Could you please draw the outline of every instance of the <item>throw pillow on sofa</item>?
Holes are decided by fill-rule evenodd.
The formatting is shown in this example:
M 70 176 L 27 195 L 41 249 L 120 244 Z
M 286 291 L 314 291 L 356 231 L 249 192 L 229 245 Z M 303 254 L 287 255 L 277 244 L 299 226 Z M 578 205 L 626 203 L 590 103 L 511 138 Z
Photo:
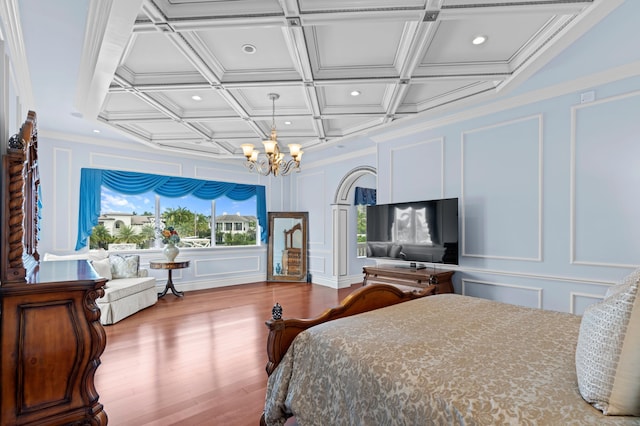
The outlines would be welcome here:
M 109 255 L 109 259 L 111 267 L 111 271 L 112 279 L 127 278 L 134 278 L 138 277 L 139 265 L 139 255 L 117 255 L 113 254 Z
M 99 260 L 93 260 L 91 263 L 96 272 L 99 276 L 107 279 L 108 280 L 112 280 L 111 264 L 110 260 L 107 258 Z

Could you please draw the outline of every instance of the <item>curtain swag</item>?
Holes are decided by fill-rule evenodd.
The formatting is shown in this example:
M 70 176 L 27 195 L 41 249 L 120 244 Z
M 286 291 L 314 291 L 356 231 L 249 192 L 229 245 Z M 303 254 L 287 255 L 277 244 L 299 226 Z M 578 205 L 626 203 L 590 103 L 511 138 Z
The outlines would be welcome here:
M 144 193 L 150 191 L 165 197 L 181 197 L 190 194 L 200 199 L 211 200 L 224 196 L 236 201 L 246 200 L 255 195 L 257 204 L 257 217 L 261 230 L 261 241 L 267 243 L 267 220 L 265 186 L 202 180 L 190 178 L 158 175 L 142 173 L 99 169 L 81 168 L 78 228 L 78 235 L 75 249 L 79 250 L 86 246 L 88 238 L 91 234 L 93 227 L 97 225 L 100 213 L 101 195 L 101 186 L 103 185 L 113 190 L 129 195 Z
M 355 196 L 354 205 L 376 205 L 377 199 L 377 193 L 376 189 L 369 188 L 355 187 Z

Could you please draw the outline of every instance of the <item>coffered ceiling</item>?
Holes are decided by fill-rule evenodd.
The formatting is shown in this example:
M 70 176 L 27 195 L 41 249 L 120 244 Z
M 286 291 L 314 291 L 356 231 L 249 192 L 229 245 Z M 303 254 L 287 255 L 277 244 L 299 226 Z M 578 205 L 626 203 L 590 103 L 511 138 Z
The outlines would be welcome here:
M 345 140 L 349 137 L 407 117 L 437 112 L 454 105 L 486 98 L 517 83 L 552 57 L 549 53 L 562 48 L 564 38 L 572 38 L 572 28 L 600 7 L 600 1 L 340 0 L 115 0 L 108 9 L 91 2 L 80 83 L 85 86 L 79 102 L 81 110 L 149 145 L 197 152 L 217 157 L 242 157 L 241 143 L 259 144 L 268 137 L 272 123 L 272 104 L 267 94 L 280 94 L 275 106 L 275 124 L 280 144 L 299 143 L 307 150 Z M 486 42 L 475 46 L 471 41 L 477 36 L 485 36 Z

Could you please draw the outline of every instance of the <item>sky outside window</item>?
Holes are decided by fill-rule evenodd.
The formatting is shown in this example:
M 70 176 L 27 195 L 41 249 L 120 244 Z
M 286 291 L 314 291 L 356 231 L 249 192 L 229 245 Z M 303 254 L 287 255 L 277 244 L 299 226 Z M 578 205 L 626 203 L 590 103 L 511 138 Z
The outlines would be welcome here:
M 115 192 L 106 187 L 102 187 L 101 196 L 101 214 L 114 213 L 134 213 L 141 215 L 145 212 L 153 213 L 155 209 L 155 192 L 150 192 L 133 195 L 127 195 Z M 245 216 L 256 216 L 256 200 L 255 196 L 247 200 L 241 201 L 234 201 L 224 197 L 216 199 L 216 215 L 229 214 L 239 214 Z M 194 212 L 210 211 L 211 200 L 204 200 L 191 196 L 175 198 L 161 197 L 161 211 L 163 212 L 168 208 L 177 209 L 181 207 Z

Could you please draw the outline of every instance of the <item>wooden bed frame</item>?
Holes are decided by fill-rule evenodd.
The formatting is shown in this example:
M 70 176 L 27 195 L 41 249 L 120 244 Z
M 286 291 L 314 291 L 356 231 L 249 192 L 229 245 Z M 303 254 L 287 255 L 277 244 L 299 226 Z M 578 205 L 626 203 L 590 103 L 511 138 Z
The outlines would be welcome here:
M 267 351 L 268 361 L 266 367 L 267 376 L 270 376 L 281 361 L 296 336 L 301 332 L 311 327 L 336 319 L 350 316 L 380 308 L 436 294 L 436 285 L 430 285 L 422 289 L 418 289 L 411 292 L 402 291 L 397 287 L 386 284 L 373 284 L 359 288 L 345 298 L 338 306 L 328 309 L 317 317 L 309 319 L 300 319 L 294 318 L 282 319 L 282 308 L 277 302 L 272 311 L 272 318 L 265 323 L 269 331 L 267 343 Z M 260 425 L 266 425 L 263 412 L 260 421 Z

